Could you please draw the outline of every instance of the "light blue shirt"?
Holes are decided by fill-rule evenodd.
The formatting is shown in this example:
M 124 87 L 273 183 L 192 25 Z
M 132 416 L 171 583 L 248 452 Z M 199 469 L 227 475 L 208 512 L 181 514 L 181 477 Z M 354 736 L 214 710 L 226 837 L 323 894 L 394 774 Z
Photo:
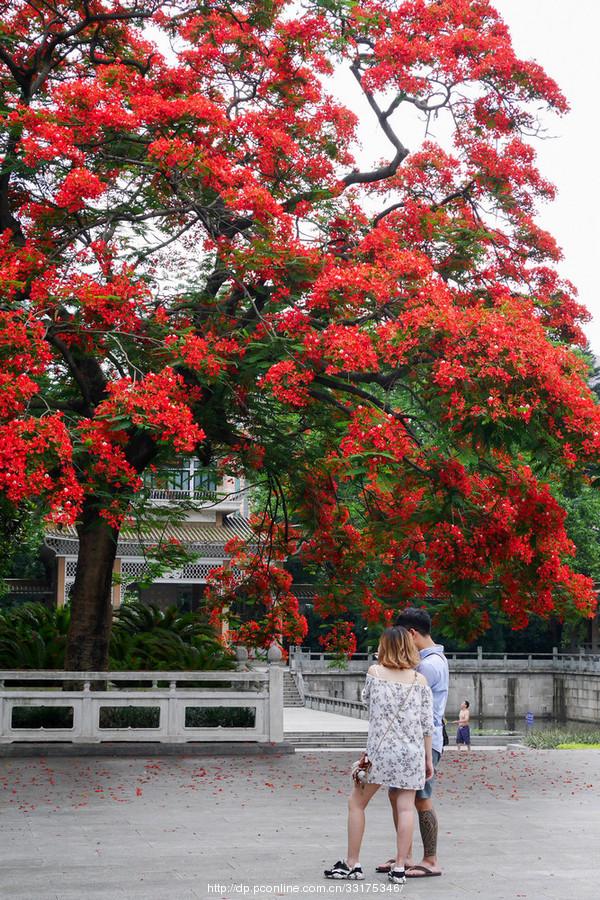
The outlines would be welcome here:
M 441 754 L 443 749 L 443 740 L 442 721 L 447 703 L 449 682 L 449 672 L 448 663 L 444 653 L 444 646 L 437 644 L 420 651 L 421 661 L 416 670 L 424 675 L 432 691 L 433 701 L 434 733 L 432 737 L 432 748 Z

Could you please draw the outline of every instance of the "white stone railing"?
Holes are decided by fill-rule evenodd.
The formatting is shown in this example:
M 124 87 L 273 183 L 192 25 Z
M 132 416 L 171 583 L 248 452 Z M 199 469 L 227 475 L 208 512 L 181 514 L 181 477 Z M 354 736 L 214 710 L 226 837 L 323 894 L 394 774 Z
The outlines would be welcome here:
M 583 651 L 543 653 L 483 653 L 479 647 L 477 652 L 450 652 L 446 654 L 451 671 L 466 670 L 480 671 L 495 670 L 511 672 L 530 671 L 552 671 L 557 673 L 578 672 L 600 673 L 600 655 Z M 317 651 L 302 647 L 292 646 L 289 651 L 289 660 L 290 670 L 296 674 L 301 671 L 304 675 L 339 672 L 349 674 L 365 672 L 376 659 L 375 653 L 357 653 L 344 665 L 340 665 L 338 659 L 334 654 Z
M 0 671 L 0 743 L 69 741 L 75 743 L 96 743 L 114 741 L 175 743 L 196 742 L 283 742 L 283 670 L 276 665 L 267 669 L 244 672 L 219 671 L 203 672 L 76 672 L 50 671 Z M 205 710 L 217 708 L 248 708 L 254 711 L 254 726 L 238 727 L 218 726 L 200 727 L 186 724 L 186 710 L 198 707 Z M 36 708 L 66 708 L 72 711 L 72 727 L 14 727 L 13 710 Z M 101 727 L 101 711 L 106 708 L 158 709 L 158 720 L 156 727 Z M 203 687 L 185 685 L 199 681 Z M 224 681 L 229 687 L 220 686 Z
M 305 693 L 304 698 L 304 703 L 306 708 L 318 710 L 361 719 L 369 719 L 368 709 L 365 704 L 359 701 L 336 697 L 330 697 L 317 694 Z

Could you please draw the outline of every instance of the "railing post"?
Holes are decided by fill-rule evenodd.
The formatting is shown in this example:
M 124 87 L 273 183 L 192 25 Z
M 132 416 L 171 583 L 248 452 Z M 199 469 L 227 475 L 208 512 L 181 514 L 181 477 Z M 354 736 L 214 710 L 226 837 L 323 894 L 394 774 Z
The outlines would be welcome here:
M 553 661 L 557 660 L 558 658 L 558 649 L 557 647 L 553 647 L 552 650 L 552 655 Z
M 483 658 L 483 649 L 481 645 L 477 645 L 477 658 L 478 662 L 481 662 Z
M 269 673 L 268 693 L 269 715 L 269 731 L 268 738 L 270 742 L 283 742 L 283 671 L 281 667 L 271 664 L 268 669 Z
M 93 720 L 93 708 L 92 697 L 89 680 L 84 682 L 81 700 L 81 730 L 79 736 L 74 739 L 87 742 L 98 742 L 98 737 L 96 733 L 97 724 Z
M 303 676 L 302 671 L 299 665 L 295 673 L 296 683 L 300 697 L 303 703 L 305 702 L 305 688 Z
M 172 680 L 169 683 L 169 694 L 167 704 L 167 723 L 166 732 L 171 740 L 175 740 L 174 736 L 178 734 L 177 723 L 177 682 Z M 160 725 L 163 732 L 165 723 L 161 720 Z

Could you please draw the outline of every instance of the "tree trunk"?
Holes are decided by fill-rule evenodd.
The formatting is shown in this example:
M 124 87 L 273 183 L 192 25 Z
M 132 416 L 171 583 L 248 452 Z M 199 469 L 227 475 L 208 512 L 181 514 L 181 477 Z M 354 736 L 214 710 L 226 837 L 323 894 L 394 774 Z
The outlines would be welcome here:
M 108 669 L 108 653 L 112 621 L 111 592 L 113 568 L 117 548 L 118 530 L 110 526 L 99 516 L 96 499 L 89 499 L 84 505 L 82 521 L 77 527 L 79 539 L 79 550 L 75 580 L 70 596 L 71 618 L 66 649 L 65 668 L 69 671 L 101 671 Z

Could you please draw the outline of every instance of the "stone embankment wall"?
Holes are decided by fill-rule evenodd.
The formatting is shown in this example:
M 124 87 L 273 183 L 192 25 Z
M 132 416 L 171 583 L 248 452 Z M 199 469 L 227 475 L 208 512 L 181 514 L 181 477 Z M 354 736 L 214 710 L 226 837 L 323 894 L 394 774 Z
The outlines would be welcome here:
M 525 661 L 488 662 L 450 660 L 450 687 L 447 707 L 450 719 L 457 715 L 461 702 L 466 699 L 470 701 L 472 717 L 505 719 L 508 725 L 524 718 L 529 711 L 537 718 L 550 718 L 560 721 L 571 720 L 600 723 L 600 664 L 562 664 L 559 659 L 528 666 Z M 304 689 L 309 694 L 355 701 L 359 701 L 364 681 L 364 672 L 335 670 L 307 671 L 311 663 L 302 666 Z

